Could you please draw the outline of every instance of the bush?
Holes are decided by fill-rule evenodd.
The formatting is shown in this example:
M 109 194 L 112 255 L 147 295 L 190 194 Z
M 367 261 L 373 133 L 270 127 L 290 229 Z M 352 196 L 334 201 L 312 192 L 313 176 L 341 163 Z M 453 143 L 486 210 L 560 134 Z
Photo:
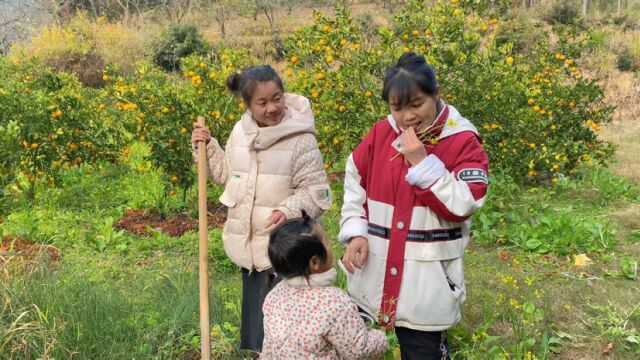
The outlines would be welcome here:
M 580 23 L 581 19 L 579 11 L 578 3 L 576 1 L 564 0 L 558 0 L 560 1 L 555 1 L 549 11 L 546 15 L 546 20 L 552 24 L 575 25 Z
M 617 67 L 620 71 L 634 71 L 638 69 L 638 65 L 636 64 L 636 60 L 633 55 L 629 47 L 623 47 L 617 55 L 617 59 L 616 63 Z
M 194 25 L 174 25 L 164 32 L 157 41 L 154 46 L 153 55 L 154 62 L 163 69 L 167 71 L 175 71 L 180 69 L 181 59 L 194 54 L 205 54 L 208 50 L 208 45 Z
M 125 74 L 130 74 L 134 68 L 135 62 L 144 58 L 142 40 L 137 34 L 120 24 L 107 24 L 102 17 L 92 21 L 85 13 L 81 13 L 63 25 L 54 24 L 45 28 L 27 44 L 14 45 L 11 50 L 11 58 L 15 61 L 34 57 L 58 71 L 72 72 L 77 75 L 82 83 L 88 86 L 97 87 L 104 85 L 102 78 L 102 70 L 108 65 L 117 68 Z

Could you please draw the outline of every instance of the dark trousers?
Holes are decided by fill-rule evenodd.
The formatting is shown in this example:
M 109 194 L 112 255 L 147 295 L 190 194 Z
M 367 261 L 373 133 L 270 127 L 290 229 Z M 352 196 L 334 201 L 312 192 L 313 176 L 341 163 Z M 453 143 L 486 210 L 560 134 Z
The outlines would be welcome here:
M 276 275 L 273 269 L 269 269 L 261 272 L 255 271 L 250 272 L 243 268 L 242 271 L 242 278 L 243 286 L 241 319 L 240 342 L 240 349 L 261 352 L 264 335 L 262 306 L 268 293 L 280 280 Z
M 401 359 L 406 360 L 444 360 L 449 359 L 449 349 L 447 341 L 446 331 L 439 331 L 431 332 L 415 330 L 406 328 L 396 327 L 395 332 L 400 345 Z

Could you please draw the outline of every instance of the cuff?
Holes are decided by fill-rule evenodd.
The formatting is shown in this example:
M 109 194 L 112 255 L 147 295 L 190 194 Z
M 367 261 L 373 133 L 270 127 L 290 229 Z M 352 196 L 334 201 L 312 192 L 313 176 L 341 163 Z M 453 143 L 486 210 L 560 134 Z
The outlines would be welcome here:
M 431 154 L 424 159 L 417 165 L 410 168 L 406 176 L 406 181 L 412 185 L 416 185 L 422 189 L 425 189 L 431 186 L 438 180 L 445 175 L 447 171 L 443 162 L 435 155 Z
M 297 218 L 302 216 L 300 215 L 302 215 L 300 210 L 290 210 L 288 207 L 284 206 L 280 206 L 275 209 L 276 210 L 278 210 L 282 212 L 286 217 L 288 219 Z
M 362 236 L 360 237 L 368 238 L 368 221 L 369 220 L 357 217 L 352 217 L 345 221 L 340 230 L 338 237 L 339 241 L 343 244 L 348 244 L 353 237 Z
M 219 146 L 216 140 L 212 137 L 210 141 L 206 144 L 206 154 L 207 159 L 212 159 L 215 154 L 216 148 L 219 147 Z M 194 161 L 197 163 L 198 161 L 198 152 L 196 146 L 192 141 L 191 143 L 192 153 Z

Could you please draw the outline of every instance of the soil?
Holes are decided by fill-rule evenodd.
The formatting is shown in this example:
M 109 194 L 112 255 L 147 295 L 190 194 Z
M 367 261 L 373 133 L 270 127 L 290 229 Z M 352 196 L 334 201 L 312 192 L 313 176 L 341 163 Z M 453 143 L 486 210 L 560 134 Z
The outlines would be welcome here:
M 339 171 L 337 172 L 329 173 L 328 176 L 328 180 L 331 182 L 336 182 L 338 181 L 342 182 L 343 181 L 345 176 L 345 172 L 343 171 Z
M 0 264 L 4 263 L 10 257 L 14 256 L 27 257 L 31 257 L 45 251 L 48 255 L 50 264 L 60 260 L 60 254 L 59 250 L 52 246 L 43 244 L 39 244 L 27 239 L 5 236 L 0 241 Z
M 198 226 L 198 221 L 185 212 L 180 213 L 170 218 L 164 218 L 161 214 L 155 213 L 140 209 L 132 209 L 127 212 L 124 217 L 114 224 L 114 228 L 118 230 L 122 229 L 135 234 L 143 236 L 151 236 L 152 234 L 148 229 L 149 227 L 166 235 L 173 237 L 179 237 L 190 231 L 196 231 Z M 226 220 L 226 207 L 220 204 L 210 204 L 208 206 L 208 216 L 207 220 L 209 228 L 217 228 L 222 226 Z

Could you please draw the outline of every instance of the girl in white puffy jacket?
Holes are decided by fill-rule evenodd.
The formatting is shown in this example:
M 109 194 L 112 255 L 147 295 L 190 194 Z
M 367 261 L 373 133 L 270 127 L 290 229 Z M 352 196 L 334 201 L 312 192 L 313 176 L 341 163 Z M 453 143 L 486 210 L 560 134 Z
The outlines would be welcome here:
M 260 351 L 263 339 L 262 306 L 265 296 L 277 281 L 267 254 L 269 231 L 276 225 L 290 218 L 300 217 L 302 209 L 315 219 L 331 206 L 332 200 L 322 157 L 316 142 L 314 119 L 309 101 L 303 96 L 285 93 L 282 81 L 273 68 L 266 64 L 245 69 L 241 74 L 232 74 L 227 79 L 227 86 L 230 91 L 241 96 L 248 109 L 234 127 L 223 150 L 207 129 L 195 123 L 192 138 L 195 159 L 195 144 L 200 141 L 206 142 L 208 175 L 214 181 L 226 187 L 219 201 L 228 207 L 228 217 L 223 230 L 223 241 L 225 252 L 233 262 L 242 268 L 243 288 L 241 336 L 241 349 Z

